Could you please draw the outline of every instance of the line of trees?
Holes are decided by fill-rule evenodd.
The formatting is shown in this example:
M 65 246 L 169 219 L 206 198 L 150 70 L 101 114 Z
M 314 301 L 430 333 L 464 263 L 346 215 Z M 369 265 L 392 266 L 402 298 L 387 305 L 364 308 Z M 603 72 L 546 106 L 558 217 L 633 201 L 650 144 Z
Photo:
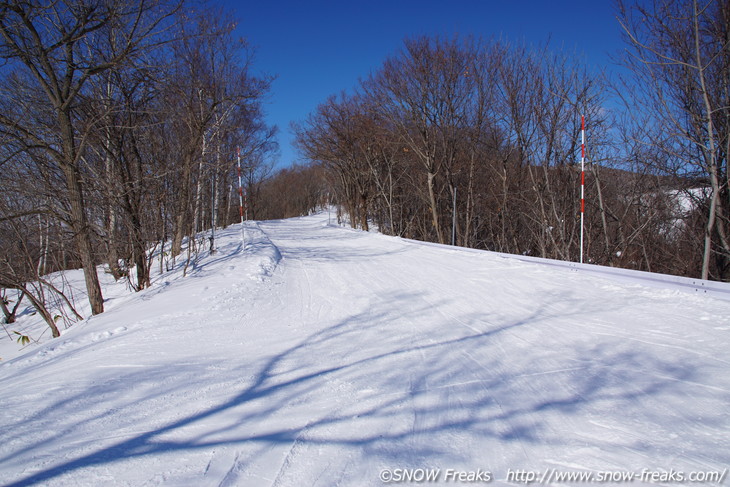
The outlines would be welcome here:
M 332 193 L 350 216 L 351 226 L 366 229 L 372 221 L 385 233 L 436 242 L 566 260 L 578 260 L 580 225 L 580 118 L 586 116 L 588 136 L 585 237 L 586 260 L 593 263 L 722 280 L 730 279 L 730 199 L 727 169 L 730 77 L 729 10 L 727 2 L 654 2 L 651 7 L 619 5 L 618 15 L 629 45 L 624 62 L 633 76 L 617 89 L 602 73 L 592 72 L 575 56 L 501 42 L 461 38 L 422 37 L 406 40 L 403 47 L 352 92 L 330 97 L 296 128 L 297 146 L 305 158 L 324 170 Z
M 96 266 L 103 261 L 116 279 L 126 276 L 137 291 L 149 286 L 152 250 L 168 250 L 171 260 L 181 255 L 186 237 L 212 225 L 225 225 L 238 215 L 234 164 L 237 145 L 246 164 L 247 184 L 253 189 L 270 170 L 270 154 L 276 150 L 275 129 L 265 124 L 261 105 L 272 80 L 252 74 L 252 53 L 224 12 L 208 8 L 204 12 L 181 0 L 147 0 L 133 3 L 121 0 L 58 0 L 51 2 L 9 1 L 0 1 L 0 171 L 0 288 L 15 289 L 32 302 L 58 337 L 59 331 L 45 304 L 51 299 L 63 299 L 74 309 L 62 290 L 44 277 L 52 271 L 82 267 L 92 314 L 105 310 Z M 195 238 L 187 238 L 188 256 L 197 251 Z
M 249 218 L 285 218 L 334 202 L 344 209 L 353 227 L 367 229 L 374 222 L 383 233 L 483 249 L 578 261 L 580 225 L 580 117 L 586 116 L 588 137 L 584 259 L 594 263 L 721 280 L 730 280 L 730 183 L 727 160 L 730 149 L 730 3 L 718 0 L 696 0 L 617 3 L 617 15 L 627 46 L 619 57 L 628 74 L 617 82 L 587 68 L 581 58 L 549 49 L 464 37 L 421 37 L 410 39 L 352 92 L 330 97 L 295 128 L 297 148 L 311 164 L 286 168 L 271 176 L 276 130 L 265 123 L 261 105 L 273 79 L 252 74 L 252 53 L 224 12 L 206 7 L 202 13 L 191 0 L 56 0 L 49 2 L 0 0 L 0 306 L 9 322 L 26 296 L 48 323 L 54 337 L 60 334 L 50 308 L 65 310 L 71 320 L 80 317 L 62 282 L 47 277 L 56 270 L 83 267 L 91 313 L 103 313 L 104 303 L 96 267 L 102 262 L 115 279 L 125 277 L 136 291 L 149 287 L 152 255 L 165 253 L 161 271 L 185 257 L 186 266 L 200 248 L 193 235 L 238 219 L 236 147 L 241 147 Z M 17 290 L 12 303 L 7 289 Z
M 628 123 L 635 128 L 632 140 L 647 156 L 647 165 L 662 174 L 703 179 L 705 191 L 688 195 L 701 210 L 701 246 L 694 254 L 701 256 L 700 277 L 730 280 L 730 197 L 727 161 L 730 150 L 730 3 L 719 0 L 686 0 L 679 2 L 665 0 L 647 5 L 618 3 L 620 20 L 627 48 L 620 61 L 632 72 L 631 85 L 623 84 L 631 118 Z

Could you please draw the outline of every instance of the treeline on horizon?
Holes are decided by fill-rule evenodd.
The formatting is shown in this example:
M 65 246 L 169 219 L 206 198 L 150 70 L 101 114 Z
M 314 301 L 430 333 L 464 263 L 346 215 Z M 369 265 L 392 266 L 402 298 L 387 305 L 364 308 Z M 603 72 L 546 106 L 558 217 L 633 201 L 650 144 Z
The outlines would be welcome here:
M 586 120 L 585 233 L 584 261 L 597 264 L 726 281 L 730 278 L 730 198 L 727 165 L 730 144 L 730 3 L 717 1 L 700 3 L 684 0 L 616 7 L 626 46 L 619 60 L 625 69 L 621 80 L 588 69 L 581 58 L 549 49 L 464 37 L 422 37 L 405 40 L 403 48 L 349 93 L 329 97 L 295 131 L 300 152 L 328 177 L 328 188 L 355 228 L 367 229 L 371 220 L 383 233 L 469 247 L 571 261 L 580 260 L 581 169 L 581 116 Z
M 61 286 L 46 277 L 53 271 L 83 267 L 92 314 L 104 312 L 97 264 L 138 291 L 148 286 L 154 255 L 162 273 L 176 265 L 194 266 L 201 252 L 211 250 L 210 229 L 239 221 L 239 176 L 243 184 L 248 219 L 272 219 L 300 215 L 334 203 L 353 227 L 367 230 L 373 222 L 383 233 L 468 247 L 575 261 L 579 259 L 581 116 L 586 119 L 586 161 L 585 262 L 727 281 L 730 277 L 730 254 L 727 156 L 730 146 L 730 8 L 725 2 L 658 2 L 649 7 L 617 5 L 627 47 L 621 60 L 629 76 L 617 82 L 586 68 L 581 59 L 553 50 L 466 37 L 421 37 L 404 40 L 403 48 L 353 90 L 325 100 L 305 121 L 295 125 L 296 145 L 306 163 L 274 171 L 276 128 L 266 125 L 262 105 L 273 79 L 254 75 L 252 52 L 224 11 L 200 10 L 185 1 L 157 0 L 136 4 L 119 0 L 38 2 L 0 1 L 0 77 L 0 283 L 5 320 L 12 321 L 21 298 L 29 299 L 57 337 L 59 317 L 68 324 L 81 317 Z

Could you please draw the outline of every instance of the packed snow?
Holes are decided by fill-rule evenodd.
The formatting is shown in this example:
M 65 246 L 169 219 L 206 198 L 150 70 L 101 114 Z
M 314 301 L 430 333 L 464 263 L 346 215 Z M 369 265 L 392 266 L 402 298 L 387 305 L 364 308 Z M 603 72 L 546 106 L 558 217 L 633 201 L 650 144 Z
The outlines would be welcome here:
M 106 312 L 23 348 L 5 335 L 0 344 L 0 485 L 330 486 L 374 486 L 430 479 L 449 484 L 525 485 L 529 483 L 573 485 L 602 481 L 648 485 L 698 482 L 717 486 L 726 480 L 730 454 L 730 301 L 674 288 L 606 276 L 496 254 L 421 243 L 329 225 L 326 213 L 303 218 L 246 224 L 246 247 L 242 247 L 239 225 L 218 233 L 218 253 L 204 253 L 183 278 L 181 268 L 154 277 L 152 288 L 133 294 L 124 284 L 105 281 Z M 16 325 L 27 331 L 35 318 L 25 312 Z M 579 481 L 564 474 L 590 475 Z M 68 272 L 70 284 L 83 281 Z

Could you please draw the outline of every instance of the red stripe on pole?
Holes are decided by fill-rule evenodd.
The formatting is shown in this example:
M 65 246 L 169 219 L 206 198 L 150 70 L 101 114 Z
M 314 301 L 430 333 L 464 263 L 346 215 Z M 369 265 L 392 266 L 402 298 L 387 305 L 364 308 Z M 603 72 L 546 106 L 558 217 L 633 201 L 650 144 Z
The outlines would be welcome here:
M 238 172 L 239 194 L 239 209 L 241 228 L 241 240 L 243 251 L 246 248 L 245 243 L 244 210 L 243 212 L 243 199 L 242 176 L 241 168 L 240 151 L 240 146 L 237 146 L 237 166 Z
M 584 224 L 585 202 L 585 127 L 585 119 L 584 115 L 581 115 L 581 167 L 580 210 L 580 263 L 584 263 Z

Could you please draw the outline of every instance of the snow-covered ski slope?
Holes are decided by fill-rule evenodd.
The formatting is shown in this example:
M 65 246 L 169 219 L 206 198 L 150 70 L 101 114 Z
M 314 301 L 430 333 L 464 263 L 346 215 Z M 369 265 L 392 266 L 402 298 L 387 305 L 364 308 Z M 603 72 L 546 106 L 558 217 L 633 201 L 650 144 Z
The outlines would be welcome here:
M 586 485 L 558 477 L 570 472 L 598 476 L 609 472 L 636 476 L 630 485 L 655 485 L 669 475 L 699 476 L 724 471 L 730 464 L 730 302 L 667 288 L 622 282 L 587 273 L 511 259 L 485 252 L 469 252 L 328 226 L 327 214 L 297 219 L 247 224 L 248 249 L 241 250 L 239 228 L 231 227 L 220 235 L 220 252 L 202 259 L 190 276 L 158 278 L 152 288 L 127 297 L 104 313 L 66 331 L 62 336 L 0 365 L 0 485 L 338 486 L 375 486 L 409 476 L 437 475 L 442 483 L 469 485 L 491 479 L 491 485 L 523 485 L 530 479 L 552 485 Z M 466 473 L 460 482 L 449 470 Z

